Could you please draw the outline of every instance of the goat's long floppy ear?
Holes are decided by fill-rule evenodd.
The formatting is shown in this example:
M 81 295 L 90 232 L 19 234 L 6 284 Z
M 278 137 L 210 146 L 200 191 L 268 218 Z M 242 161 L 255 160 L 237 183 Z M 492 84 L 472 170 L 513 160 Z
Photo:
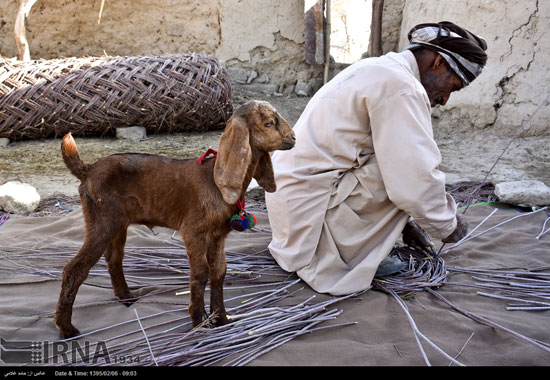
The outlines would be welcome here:
M 271 157 L 269 153 L 264 152 L 260 158 L 257 166 L 255 172 L 254 177 L 258 183 L 265 191 L 270 192 L 276 192 L 276 185 L 275 181 L 274 174 Z
M 249 142 L 249 132 L 246 123 L 240 118 L 236 117 L 230 119 L 223 134 L 220 139 L 217 157 L 214 168 L 214 180 L 222 195 L 226 203 L 233 204 L 239 199 L 242 189 L 245 175 L 248 167 L 251 162 L 252 154 Z

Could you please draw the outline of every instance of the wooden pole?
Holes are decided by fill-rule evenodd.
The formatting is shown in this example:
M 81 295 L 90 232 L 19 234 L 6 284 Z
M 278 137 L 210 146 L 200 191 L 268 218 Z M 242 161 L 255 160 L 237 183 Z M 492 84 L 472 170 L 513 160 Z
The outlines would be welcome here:
M 98 22 L 98 26 L 100 24 L 103 10 L 105 2 L 105 0 L 101 0 L 100 9 L 97 24 Z
M 384 0 L 372 0 L 372 15 L 370 36 L 369 47 L 369 57 L 377 57 L 382 55 L 382 20 L 383 12 Z
M 18 55 L 19 60 L 30 61 L 30 53 L 28 43 L 26 37 L 25 21 L 30 11 L 36 0 L 20 0 L 20 4 L 18 12 L 16 17 L 15 26 L 14 30 L 16 43 L 18 48 L 19 56 Z
M 330 61 L 330 43 L 331 23 L 330 18 L 331 20 L 331 0 L 326 0 L 325 7 L 325 47 L 325 56 L 324 79 L 325 85 L 328 81 Z

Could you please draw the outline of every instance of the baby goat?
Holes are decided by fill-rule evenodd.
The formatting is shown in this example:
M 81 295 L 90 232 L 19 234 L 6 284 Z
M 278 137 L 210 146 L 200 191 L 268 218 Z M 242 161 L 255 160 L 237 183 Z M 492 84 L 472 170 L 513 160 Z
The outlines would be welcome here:
M 211 289 L 210 312 L 216 313 L 215 322 L 217 326 L 228 323 L 223 300 L 223 285 L 226 269 L 224 242 L 231 229 L 230 217 L 239 211 L 236 202 L 243 199 L 252 177 L 269 193 L 277 190 L 269 152 L 290 149 L 296 144 L 293 130 L 280 114 L 267 102 L 251 101 L 236 109 L 220 139 L 217 158 L 207 158 L 200 164 L 195 160 L 178 160 L 157 155 L 135 154 L 114 154 L 89 165 L 81 160 L 75 143 L 70 133 L 63 138 L 61 149 L 64 161 L 70 172 L 82 181 L 79 190 L 85 224 L 84 243 L 74 258 L 64 267 L 61 288 L 54 321 L 59 328 L 61 338 L 70 338 L 81 334 L 71 323 L 73 305 L 78 289 L 94 265 L 104 254 L 115 295 L 127 305 L 131 305 L 134 300 L 124 277 L 122 264 L 127 231 L 130 224 L 142 224 L 149 227 L 160 226 L 178 230 L 186 245 L 190 268 L 190 294 L 189 312 L 194 326 L 200 324 L 207 316 L 204 305 L 204 290 L 209 278 Z

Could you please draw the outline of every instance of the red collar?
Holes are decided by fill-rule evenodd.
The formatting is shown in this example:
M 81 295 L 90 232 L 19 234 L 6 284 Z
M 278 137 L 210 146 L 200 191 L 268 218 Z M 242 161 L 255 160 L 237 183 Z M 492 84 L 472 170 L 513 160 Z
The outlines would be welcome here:
M 212 154 L 213 154 L 216 159 L 217 157 L 217 152 L 213 149 L 208 149 L 205 153 L 198 158 L 198 164 L 201 165 L 202 165 L 202 161 L 207 157 Z

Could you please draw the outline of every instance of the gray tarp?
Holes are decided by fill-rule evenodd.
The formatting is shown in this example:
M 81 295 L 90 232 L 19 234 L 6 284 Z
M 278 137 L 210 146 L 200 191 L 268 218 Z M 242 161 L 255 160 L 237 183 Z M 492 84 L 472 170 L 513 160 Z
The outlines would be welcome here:
M 58 258 L 60 252 L 76 252 L 82 242 L 83 226 L 81 211 L 76 210 L 64 216 L 38 217 L 14 216 L 0 228 L 0 337 L 3 343 L 17 341 L 52 342 L 58 339 L 52 316 L 60 289 L 60 280 L 55 278 L 62 265 Z M 448 283 L 436 291 L 458 307 L 481 316 L 523 335 L 546 343 L 546 351 L 509 333 L 481 324 L 454 310 L 430 293 L 422 292 L 403 300 L 420 332 L 447 354 L 454 356 L 464 348 L 457 360 L 466 365 L 550 365 L 550 311 L 507 311 L 507 301 L 477 295 L 478 288 Z M 402 366 L 407 365 L 426 365 L 406 314 L 392 296 L 378 291 L 370 290 L 357 296 L 336 302 L 327 308 L 343 311 L 336 319 L 321 323 L 316 327 L 351 322 L 355 324 L 316 330 L 293 339 L 254 359 L 249 365 L 287 366 L 340 365 Z M 186 290 L 187 280 L 182 278 L 178 288 L 178 272 L 167 270 L 164 276 L 143 274 L 128 283 L 137 295 L 147 295 L 130 307 L 112 301 L 114 297 L 108 278 L 104 276 L 103 258 L 78 294 L 73 319 L 75 326 L 85 333 L 124 322 L 130 322 L 82 337 L 78 341 L 105 342 L 107 349 L 118 342 L 144 338 L 136 317 L 136 310 L 150 340 L 154 342 L 154 329 L 147 329 L 151 325 L 179 317 L 181 321 L 167 323 L 162 330 L 186 321 L 187 295 L 178 293 Z M 550 233 L 536 239 L 547 216 L 543 211 L 514 220 L 459 246 L 444 255 L 447 268 L 523 270 L 550 266 Z M 126 268 L 133 257 L 148 247 L 170 247 L 174 260 L 185 255 L 182 250 L 164 241 L 172 241 L 170 231 L 155 228 L 156 235 L 144 227 L 136 226 L 129 229 Z M 270 286 L 270 281 L 285 281 L 288 274 L 276 267 L 265 276 L 247 281 L 233 280 L 225 290 L 228 310 L 243 303 L 245 299 L 259 297 L 251 293 Z M 266 215 L 257 213 L 260 230 L 244 233 L 232 233 L 226 245 L 228 251 L 264 254 L 271 237 Z M 307 304 L 319 303 L 335 297 L 315 293 L 302 281 L 290 288 L 297 291 L 275 305 L 295 305 L 315 295 Z M 498 210 L 476 233 L 523 213 L 504 206 Z M 472 228 L 493 211 L 494 205 L 476 205 L 470 207 L 466 215 Z M 432 365 L 447 365 L 451 362 L 422 340 L 427 357 Z M 447 281 L 463 284 L 475 284 L 470 273 L 463 274 L 450 270 Z M 26 261 L 15 254 L 31 254 L 33 249 L 46 249 L 52 252 Z M 173 330 L 184 337 L 189 331 L 189 324 Z M 211 331 L 195 334 L 197 342 L 209 338 Z M 179 308 L 184 310 L 146 318 L 156 313 Z M 3 350 L 0 364 L 4 365 L 8 354 Z M 143 354 L 141 361 L 150 363 L 150 356 Z M 38 363 L 52 363 L 54 358 L 42 359 Z M 160 290 L 169 290 L 157 295 L 150 294 Z M 122 336 L 126 331 L 133 331 L 132 335 Z

